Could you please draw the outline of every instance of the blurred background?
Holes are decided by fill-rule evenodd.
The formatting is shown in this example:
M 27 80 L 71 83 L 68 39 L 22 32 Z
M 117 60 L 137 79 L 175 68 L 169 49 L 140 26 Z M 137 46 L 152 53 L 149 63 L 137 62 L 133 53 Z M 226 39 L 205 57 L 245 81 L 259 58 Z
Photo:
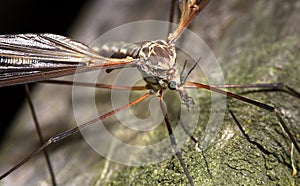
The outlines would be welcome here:
M 0 30 L 0 34 L 9 34 L 32 33 L 53 33 L 63 35 L 68 35 L 70 30 L 71 25 L 73 25 L 81 10 L 88 1 L 88 0 L 71 1 L 65 0 L 48 0 L 44 1 L 34 0 L 0 0 L 0 24 L 1 22 Z M 19 86 L 5 87 L 0 88 L 0 104 L 1 102 L 0 113 L 6 113 L 1 115 L 0 120 L 0 146 L 6 130 L 7 130 L 16 113 L 20 109 L 20 105 L 24 102 L 25 95 L 24 93 L 24 85 L 17 85 Z

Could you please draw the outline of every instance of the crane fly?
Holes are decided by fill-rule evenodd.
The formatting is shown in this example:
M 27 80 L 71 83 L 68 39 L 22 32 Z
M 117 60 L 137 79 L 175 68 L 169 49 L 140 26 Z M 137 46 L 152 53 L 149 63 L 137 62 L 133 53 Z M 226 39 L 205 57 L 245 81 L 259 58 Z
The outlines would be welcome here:
M 299 152 L 299 148 L 296 140 L 287 128 L 279 113 L 274 107 L 240 96 L 225 91 L 218 88 L 230 88 L 230 86 L 223 85 L 215 86 L 210 86 L 195 82 L 187 81 L 178 69 L 173 69 L 173 65 L 169 67 L 167 72 L 160 74 L 151 74 L 152 64 L 146 66 L 138 59 L 131 57 L 121 59 L 102 57 L 92 49 L 81 43 L 65 37 L 51 34 L 23 34 L 19 35 L 6 35 L 1 38 L 1 61 L 3 65 L 2 69 L 0 85 L 3 86 L 40 81 L 52 78 L 73 74 L 79 72 L 79 73 L 106 68 L 110 71 L 116 69 L 128 67 L 139 67 L 148 86 L 141 87 L 135 86 L 130 88 L 133 89 L 150 90 L 150 91 L 129 104 L 122 106 L 95 119 L 81 125 L 81 127 L 72 129 L 68 132 L 52 137 L 51 140 L 63 139 L 64 136 L 76 132 L 81 128 L 86 127 L 94 122 L 104 119 L 147 98 L 148 96 L 153 95 L 157 96 L 167 125 L 171 143 L 174 147 L 177 156 L 189 183 L 193 186 L 193 179 L 181 156 L 176 146 L 176 136 L 173 136 L 170 121 L 165 106 L 162 102 L 163 93 L 167 88 L 178 91 L 181 99 L 187 110 L 192 110 L 194 101 L 184 89 L 189 89 L 202 88 L 225 95 L 252 104 L 268 111 L 273 112 Z M 163 58 L 175 57 L 172 46 L 177 40 L 183 30 L 189 23 L 209 1 L 179 1 L 181 6 L 182 14 L 179 24 L 183 27 L 179 27 L 168 37 L 167 42 L 161 41 L 152 41 L 143 45 L 147 48 L 158 46 L 164 51 L 163 54 L 169 54 Z M 104 88 L 126 89 L 127 87 L 123 86 L 117 87 L 99 84 L 99 87 Z M 268 87 L 269 85 L 263 85 L 260 87 Z M 191 5 L 188 3 L 201 3 Z M 146 58 L 144 54 L 139 57 Z M 274 84 L 270 87 L 277 88 Z M 297 93 L 291 89 L 292 92 L 297 95 Z M 80 83 L 72 82 L 75 85 Z M 41 149 L 49 145 L 47 144 Z M 177 77 L 170 77 L 173 75 Z

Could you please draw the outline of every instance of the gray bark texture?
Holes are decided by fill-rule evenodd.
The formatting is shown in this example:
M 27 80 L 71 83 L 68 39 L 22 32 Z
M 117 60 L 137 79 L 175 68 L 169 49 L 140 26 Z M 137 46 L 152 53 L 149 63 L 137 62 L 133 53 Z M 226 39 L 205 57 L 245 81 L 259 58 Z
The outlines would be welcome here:
M 220 0 L 211 2 L 198 16 L 194 21 L 190 29 L 204 40 L 212 50 L 222 68 L 226 83 L 232 84 L 275 83 L 282 82 L 300 92 L 300 24 L 300 1 L 294 0 L 267 0 L 263 1 L 255 0 Z M 219 132 L 214 140 L 204 151 L 200 152 L 195 147 L 195 142 L 189 141 L 181 150 L 184 161 L 196 185 L 300 185 L 298 173 L 292 177 L 291 148 L 291 142 L 281 128 L 275 114 L 235 99 L 227 98 L 227 107 L 235 114 L 243 129 L 244 135 L 234 121 L 227 110 Z M 78 134 L 71 137 L 49 148 L 50 156 L 59 185 L 189 185 L 176 156 L 171 156 L 166 160 L 155 164 L 140 166 L 125 166 L 106 160 L 93 151 Z M 136 1 L 132 0 L 124 1 L 117 1 L 96 1 L 83 9 L 81 20 L 71 30 L 71 37 L 89 44 L 103 33 L 122 24 L 134 21 L 150 19 L 167 21 L 170 1 Z M 47 138 L 60 132 L 76 126 L 72 110 L 71 87 L 42 84 L 33 94 L 37 112 L 44 134 Z M 7 139 L 7 143 L 1 150 L 0 163 L 2 172 L 23 158 L 38 146 L 33 125 L 26 105 L 24 105 L 24 111 L 16 121 L 15 129 Z M 300 142 L 300 99 L 283 92 L 277 91 L 247 92 L 243 89 L 227 90 L 261 102 L 276 107 L 296 139 Z M 0 185 L 52 185 L 44 162 L 44 158 L 41 154 L 7 177 Z M 201 112 L 198 126 L 192 135 L 198 139 L 202 139 L 210 113 L 211 103 L 207 91 L 203 90 L 203 95 L 194 101 L 200 104 Z M 105 101 L 111 97 L 104 97 L 105 92 L 98 97 L 102 100 L 98 107 L 110 108 Z M 299 171 L 299 155 L 294 149 L 293 158 L 295 166 Z M 191 41 L 189 45 L 194 46 Z

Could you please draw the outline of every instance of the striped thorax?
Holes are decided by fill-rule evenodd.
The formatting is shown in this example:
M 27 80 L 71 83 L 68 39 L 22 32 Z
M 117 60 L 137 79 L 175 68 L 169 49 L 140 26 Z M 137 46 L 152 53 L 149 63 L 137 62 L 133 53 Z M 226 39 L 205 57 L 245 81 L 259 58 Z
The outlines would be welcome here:
M 166 41 L 162 40 L 152 41 L 148 42 L 141 46 L 138 57 L 139 57 L 138 68 L 142 74 L 146 82 L 151 85 L 158 85 L 162 87 L 166 87 L 170 81 L 175 81 L 177 77 L 178 81 L 179 80 L 177 71 L 175 67 L 176 63 L 176 53 L 174 45 L 169 45 Z

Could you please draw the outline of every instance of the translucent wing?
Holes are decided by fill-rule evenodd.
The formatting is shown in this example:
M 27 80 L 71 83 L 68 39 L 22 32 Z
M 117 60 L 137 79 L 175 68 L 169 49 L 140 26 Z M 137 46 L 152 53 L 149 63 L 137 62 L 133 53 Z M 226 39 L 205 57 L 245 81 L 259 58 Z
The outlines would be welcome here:
M 52 34 L 18 34 L 16 35 L 0 35 L 0 86 L 4 86 L 39 81 L 51 78 L 74 74 L 76 72 L 81 72 L 95 70 L 99 68 L 120 68 L 132 65 L 134 65 L 134 59 L 130 58 L 119 59 L 107 58 L 99 55 L 89 47 L 82 43 L 63 36 Z

